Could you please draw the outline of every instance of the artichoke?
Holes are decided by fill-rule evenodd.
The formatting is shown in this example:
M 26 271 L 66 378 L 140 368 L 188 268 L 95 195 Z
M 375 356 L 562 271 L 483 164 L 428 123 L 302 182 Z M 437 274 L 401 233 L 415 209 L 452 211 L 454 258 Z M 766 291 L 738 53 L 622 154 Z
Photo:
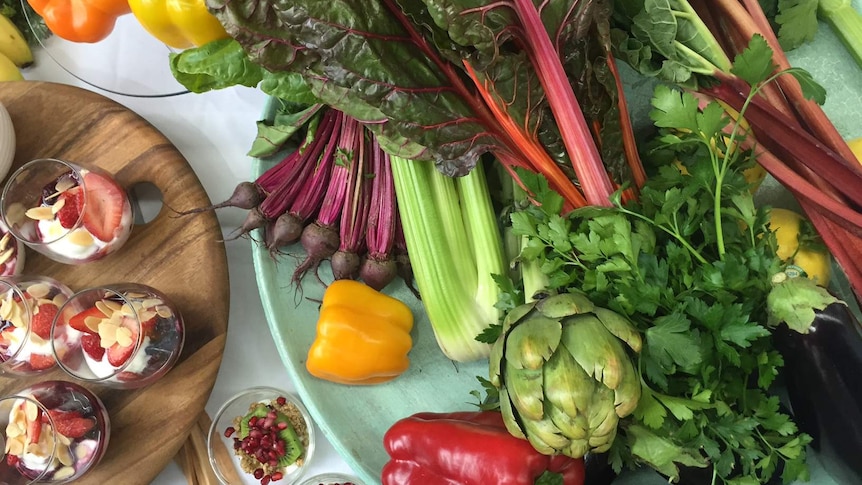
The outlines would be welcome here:
M 595 306 L 583 292 L 571 292 L 552 296 L 516 307 L 506 315 L 501 335 L 492 347 L 490 358 L 490 381 L 499 390 L 500 406 L 507 429 L 512 435 L 528 439 L 536 450 L 545 454 L 563 454 L 577 459 L 590 451 L 600 453 L 609 449 L 615 437 L 619 419 L 628 415 L 635 409 L 641 394 L 640 378 L 623 343 L 637 353 L 641 350 L 642 338 L 628 319 L 608 309 Z

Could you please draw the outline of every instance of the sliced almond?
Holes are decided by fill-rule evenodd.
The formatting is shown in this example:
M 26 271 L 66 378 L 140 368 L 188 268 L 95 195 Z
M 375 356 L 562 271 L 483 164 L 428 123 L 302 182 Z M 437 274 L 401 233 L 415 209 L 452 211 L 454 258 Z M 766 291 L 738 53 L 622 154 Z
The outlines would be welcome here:
M 74 475 L 75 471 L 74 467 L 68 466 L 64 466 L 55 472 L 51 479 L 53 481 L 57 481 L 65 479 L 70 477 Z
M 15 422 L 10 422 L 6 428 L 6 434 L 7 438 L 13 438 L 21 435 L 21 430 Z
M 94 316 L 87 316 L 84 320 L 85 326 L 95 333 L 99 333 L 99 327 L 100 323 L 104 321 L 105 319 Z
M 53 304 L 59 308 L 61 306 L 67 301 L 67 299 L 66 295 L 62 293 L 59 293 L 53 297 L 52 302 Z
M 64 177 L 59 180 L 55 185 L 55 189 L 57 192 L 57 194 L 64 192 L 69 189 L 75 187 L 77 184 L 72 178 L 68 177 Z
M 20 437 L 16 437 L 18 438 L 8 440 L 7 444 L 8 450 L 8 454 L 19 456 L 23 455 L 24 451 L 24 441 Z
M 28 400 L 24 404 L 24 410 L 26 418 L 30 422 L 34 421 L 38 418 L 39 410 L 38 406 L 32 401 Z
M 56 214 L 65 206 L 66 200 L 65 198 L 61 199 L 60 199 L 55 203 L 51 206 L 52 212 L 54 214 Z
M 120 314 L 127 316 L 135 316 L 136 314 L 135 310 L 132 306 L 128 304 L 124 304 L 120 310 Z
M 0 253 L 0 264 L 4 264 L 11 259 L 15 251 L 12 247 L 1 252 Z
M 80 246 L 84 247 L 92 245 L 95 242 L 92 236 L 87 230 L 75 230 L 69 234 L 68 239 L 70 243 Z
M 148 308 L 152 308 L 157 306 L 161 304 L 163 304 L 162 300 L 157 298 L 151 298 L 144 300 L 142 303 L 143 307 Z
M 122 327 L 117 327 L 115 334 L 116 342 L 122 347 L 128 347 L 133 344 L 132 333 L 128 328 Z
M 121 304 L 119 302 L 112 300 L 98 300 L 95 305 L 102 313 L 106 315 L 110 315 L 121 308 Z
M 50 288 L 48 284 L 42 283 L 36 283 L 29 286 L 26 290 L 28 294 L 37 299 L 46 297 L 50 292 Z
M 58 445 L 56 454 L 59 461 L 61 463 L 64 465 L 69 466 L 73 465 L 75 460 L 70 449 L 66 446 Z
M 0 249 L 5 249 L 9 247 L 9 244 L 12 239 L 11 233 L 7 232 L 0 239 Z
M 81 460 L 85 458 L 89 455 L 90 451 L 89 453 L 88 447 L 84 446 L 77 446 L 75 449 L 75 454 L 77 458 L 77 459 Z
M 117 339 L 116 335 L 118 327 L 109 322 L 103 321 L 98 325 L 98 333 L 100 337 L 100 345 L 105 348 L 107 348 L 116 343 Z
M 125 293 L 125 297 L 129 299 L 142 299 L 148 296 L 146 295 L 148 294 L 132 291 L 130 291 Z
M 32 208 L 26 210 L 25 214 L 28 218 L 36 220 L 54 220 L 54 214 L 50 206 L 40 206 Z
M 173 314 L 171 308 L 166 305 L 160 305 L 156 307 L 156 312 L 160 317 L 165 318 L 170 318 Z
M 57 433 L 56 435 L 60 443 L 61 443 L 66 446 L 69 446 L 71 443 L 71 439 L 63 434 Z

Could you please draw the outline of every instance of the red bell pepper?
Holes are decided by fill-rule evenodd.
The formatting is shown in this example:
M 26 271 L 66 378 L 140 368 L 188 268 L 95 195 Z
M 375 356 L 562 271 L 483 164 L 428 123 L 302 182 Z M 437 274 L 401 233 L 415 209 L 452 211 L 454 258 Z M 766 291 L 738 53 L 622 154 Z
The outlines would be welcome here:
M 585 472 L 583 460 L 560 455 L 550 456 L 538 453 L 528 441 L 513 436 L 507 431 L 500 412 L 485 411 L 481 412 L 419 413 L 397 421 L 384 435 L 384 446 L 391 459 L 382 469 L 382 484 L 388 485 L 533 485 L 538 477 L 548 470 L 562 476 L 564 485 L 583 485 Z

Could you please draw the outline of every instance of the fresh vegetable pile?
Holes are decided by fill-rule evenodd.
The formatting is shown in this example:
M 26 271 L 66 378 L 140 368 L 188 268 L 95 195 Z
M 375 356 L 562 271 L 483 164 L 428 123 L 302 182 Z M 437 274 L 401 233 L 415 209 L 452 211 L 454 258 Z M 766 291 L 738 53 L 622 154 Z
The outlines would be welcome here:
M 231 37 L 172 57 L 175 77 L 199 91 L 237 84 L 256 86 L 295 105 L 284 113 L 287 129 L 262 124 L 260 150 L 297 137 L 294 128 L 312 110 L 329 110 L 365 128 L 390 168 L 397 210 L 422 301 L 443 354 L 456 361 L 490 358 L 483 409 L 499 409 L 506 430 L 545 456 L 607 454 L 614 469 L 650 467 L 674 481 L 693 469 L 703 469 L 706 483 L 748 484 L 806 479 L 810 425 L 802 430 L 776 394 L 788 350 L 785 335 L 803 339 L 826 308 L 844 304 L 826 291 L 830 250 L 858 297 L 862 291 L 862 197 L 862 166 L 820 108 L 826 93 L 807 72 L 789 65 L 780 47 L 804 43 L 815 9 L 778 2 L 771 20 L 755 0 L 677 0 L 457 2 L 396 0 L 274 3 L 210 0 L 208 5 Z M 615 59 L 661 81 L 652 98 L 650 118 L 656 131 L 646 140 L 635 140 Z M 339 252 L 357 253 L 359 228 L 382 204 L 370 202 L 350 176 L 328 188 L 353 194 L 341 217 Z M 793 217 L 754 203 L 755 184 L 746 175 L 761 165 L 797 199 L 804 214 Z M 447 476 L 425 452 L 388 449 L 395 463 Z M 297 152 L 324 164 L 312 147 L 319 133 L 330 136 L 323 118 Z M 336 278 L 357 276 L 339 269 L 334 244 L 327 245 Z M 294 240 L 269 237 L 266 246 L 275 251 Z M 817 232 L 796 238 L 808 220 Z M 309 247 L 310 268 L 322 259 Z M 263 204 L 281 200 L 267 190 Z M 384 187 L 379 164 L 372 177 Z M 206 62 L 214 56 L 235 68 Z M 436 444 L 444 454 L 457 446 Z M 497 168 L 506 175 L 497 187 Z M 513 464 L 501 455 L 500 468 Z

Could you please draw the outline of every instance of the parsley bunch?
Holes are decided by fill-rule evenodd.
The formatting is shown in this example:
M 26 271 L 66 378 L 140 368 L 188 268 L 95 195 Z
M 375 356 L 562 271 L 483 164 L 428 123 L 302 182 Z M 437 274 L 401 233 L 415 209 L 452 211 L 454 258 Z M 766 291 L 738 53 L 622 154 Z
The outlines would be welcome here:
M 768 304 L 773 276 L 783 271 L 774 235 L 768 228 L 768 207 L 756 208 L 743 171 L 755 162 L 752 151 L 743 148 L 746 136 L 739 123 L 714 101 L 701 109 L 693 95 L 659 85 L 653 96 L 651 118 L 660 131 L 649 147 L 650 157 L 663 162 L 641 191 L 637 202 L 624 203 L 617 192 L 612 208 L 588 207 L 560 216 L 560 199 L 541 177 L 521 172 L 521 178 L 537 203 L 510 214 L 513 232 L 527 240 L 520 256 L 522 264 L 538 265 L 547 277 L 547 289 L 561 291 L 574 287 L 586 292 L 595 303 L 628 316 L 644 335 L 643 351 L 635 357 L 644 390 L 634 415 L 621 422 L 620 433 L 610 453 L 615 469 L 646 464 L 672 479 L 679 476 L 679 465 L 711 469 L 713 482 L 738 485 L 765 483 L 780 469 L 784 483 L 809 477 L 804 457 L 810 437 L 800 432 L 770 389 L 784 361 L 772 345 Z M 772 79 L 762 60 L 770 53 L 762 39 L 755 39 L 750 48 L 736 59 L 736 73 L 756 87 Z

